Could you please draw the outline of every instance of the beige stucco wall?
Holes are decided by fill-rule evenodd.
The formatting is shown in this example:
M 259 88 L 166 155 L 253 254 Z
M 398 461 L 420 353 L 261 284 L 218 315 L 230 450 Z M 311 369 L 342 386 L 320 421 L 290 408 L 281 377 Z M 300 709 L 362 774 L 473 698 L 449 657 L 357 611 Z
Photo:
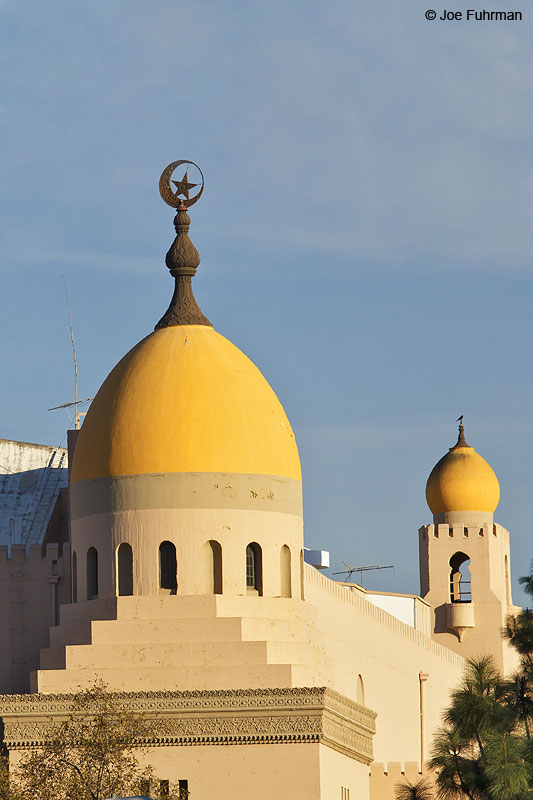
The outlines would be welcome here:
M 278 596 L 287 592 L 282 591 L 280 556 L 283 547 L 289 547 L 291 559 L 291 595 L 301 597 L 299 562 L 303 546 L 301 481 L 273 475 L 215 473 L 168 473 L 83 481 L 70 486 L 72 547 L 77 556 L 78 600 L 87 599 L 86 562 L 88 548 L 95 547 L 98 554 L 98 597 L 113 597 L 118 593 L 117 552 L 122 543 L 130 544 L 133 552 L 133 594 L 138 595 L 157 595 L 159 588 L 159 546 L 164 541 L 171 541 L 176 547 L 179 593 L 187 595 L 213 592 L 213 560 L 209 542 L 214 540 L 221 546 L 223 591 L 227 594 L 246 594 L 246 546 L 256 542 L 262 550 L 263 595 Z
M 352 759 L 347 758 L 342 754 L 330 748 L 320 746 L 319 753 L 320 779 L 320 792 L 319 797 L 323 800 L 342 797 L 341 788 L 349 791 L 344 796 L 350 800 L 366 800 L 369 796 L 368 766 Z
M 375 732 L 375 713 L 325 687 L 300 688 L 153 692 L 119 694 L 115 699 L 118 705 L 148 716 L 150 730 L 141 753 L 143 762 L 154 767 L 160 780 L 188 780 L 192 795 L 209 798 L 220 781 L 222 797 L 251 797 L 286 796 L 289 790 L 298 797 L 334 797 L 340 787 L 368 798 L 368 770 L 372 757 L 372 739 Z M 9 750 L 11 765 L 16 765 L 21 754 L 32 748 L 38 748 L 49 734 L 49 726 L 63 723 L 74 709 L 72 694 L 0 696 L 0 710 L 4 723 L 4 741 Z M 222 757 L 211 759 L 218 752 Z
M 65 546 L 61 554 L 57 545 L 48 545 L 43 553 L 41 547 L 33 547 L 26 551 L 23 545 L 14 545 L 10 548 L 4 546 L 0 547 L 0 645 L 0 693 L 12 693 L 29 691 L 30 672 L 39 666 L 40 649 L 48 645 L 48 631 L 52 621 L 53 596 L 56 591 L 57 605 L 70 602 L 70 567 L 69 548 Z
M 432 782 L 432 774 L 426 770 L 421 774 L 419 764 L 412 762 L 393 762 L 391 761 L 386 764 L 375 762 L 371 765 L 370 778 L 370 800 L 396 800 L 396 795 L 397 785 L 406 783 L 415 784 L 423 777 L 425 781 Z
M 234 800 L 238 798 L 251 798 L 259 800 L 295 800 L 319 800 L 328 796 L 320 793 L 320 751 L 326 748 L 319 744 L 291 744 L 285 745 L 263 744 L 261 745 L 227 746 L 217 745 L 188 747 L 152 748 L 140 756 L 140 762 L 152 765 L 159 778 L 171 780 L 188 779 L 191 798 L 216 798 L 220 800 Z M 330 796 L 336 798 L 341 792 L 334 792 Z
M 341 786 L 350 789 L 350 800 L 369 800 L 369 767 L 319 743 L 262 744 L 209 745 L 153 747 L 135 753 L 141 766 L 152 765 L 158 779 L 176 782 L 181 779 L 187 779 L 191 797 L 199 800 L 215 797 L 219 800 L 232 800 L 243 798 L 258 800 L 336 800 L 341 797 Z M 22 751 L 13 751 L 10 761 L 15 768 L 22 755 Z
M 246 545 L 255 541 L 262 547 L 263 575 L 263 592 L 265 596 L 279 596 L 281 592 L 280 551 L 285 544 L 291 549 L 292 592 L 294 596 L 300 596 L 300 574 L 299 561 L 302 543 L 302 518 L 296 515 L 265 511 L 213 508 L 209 509 L 169 509 L 125 511 L 120 513 L 95 515 L 78 520 L 73 526 L 72 549 L 77 554 L 78 572 L 78 600 L 86 600 L 86 556 L 89 545 L 97 548 L 99 563 L 99 597 L 113 597 L 117 593 L 116 554 L 120 543 L 125 542 L 131 545 L 133 552 L 133 575 L 134 595 L 158 595 L 159 547 L 162 541 L 170 541 L 176 546 L 178 593 L 185 595 L 212 593 L 212 556 L 209 545 L 211 539 L 221 544 L 223 584 L 224 594 L 246 594 Z
M 429 675 L 424 687 L 425 753 L 431 732 L 439 724 L 441 712 L 447 702 L 450 689 L 458 682 L 463 668 L 463 659 L 434 642 L 428 637 L 368 602 L 360 593 L 351 592 L 329 580 L 315 570 L 307 569 L 306 574 L 306 598 L 317 611 L 317 628 L 327 634 L 321 651 L 323 655 L 323 675 L 333 681 L 330 685 L 348 696 L 354 696 L 358 674 L 363 678 L 366 705 L 378 713 L 377 730 L 374 740 L 374 760 L 379 761 L 420 761 L 420 672 Z
M 305 569 L 305 600 L 280 598 L 216 595 L 164 597 L 123 597 L 73 604 L 62 609 L 62 625 L 52 632 L 52 649 L 43 651 L 40 672 L 34 677 L 33 689 L 45 692 L 72 691 L 101 677 L 114 689 L 128 691 L 310 686 L 329 686 L 352 700 L 358 700 L 358 675 L 363 676 L 364 704 L 378 713 L 377 731 L 374 741 L 374 758 L 378 761 L 419 761 L 421 752 L 420 725 L 420 673 L 426 673 L 424 712 L 426 748 L 452 687 L 458 682 L 463 666 L 463 659 L 366 600 L 364 595 L 331 581 L 306 564 Z

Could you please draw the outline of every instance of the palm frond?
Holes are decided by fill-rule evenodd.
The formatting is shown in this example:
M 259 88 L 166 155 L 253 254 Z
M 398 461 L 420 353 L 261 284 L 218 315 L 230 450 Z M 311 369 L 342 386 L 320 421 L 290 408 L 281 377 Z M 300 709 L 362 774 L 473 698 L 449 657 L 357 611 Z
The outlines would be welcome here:
M 432 787 L 429 781 L 425 778 L 421 778 L 414 783 L 411 782 L 406 779 L 395 784 L 395 796 L 396 800 L 433 800 L 434 795 Z
M 487 778 L 491 798 L 495 800 L 522 800 L 528 793 L 530 776 L 528 766 L 525 761 L 526 749 L 524 740 L 520 737 L 508 733 L 501 735 L 493 735 L 488 738 L 486 746 L 486 757 L 485 774 Z
M 530 563 L 530 571 L 529 575 L 520 577 L 519 582 L 524 588 L 525 592 L 531 596 L 533 596 L 533 558 Z
M 491 656 L 484 656 L 479 659 L 468 659 L 462 682 L 451 694 L 451 704 L 444 714 L 444 719 L 447 724 L 453 726 L 462 739 L 467 740 L 475 739 L 481 749 L 483 737 L 487 731 L 497 730 L 506 731 L 513 729 L 514 717 L 509 708 L 501 702 L 505 695 L 504 684 Z

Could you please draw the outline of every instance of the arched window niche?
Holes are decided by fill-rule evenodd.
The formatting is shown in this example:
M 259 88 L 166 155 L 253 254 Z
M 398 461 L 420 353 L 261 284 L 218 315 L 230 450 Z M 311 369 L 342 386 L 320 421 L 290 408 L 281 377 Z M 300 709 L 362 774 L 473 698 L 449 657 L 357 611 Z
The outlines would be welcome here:
M 361 674 L 359 674 L 357 679 L 356 690 L 356 702 L 361 705 L 365 705 L 365 698 L 364 683 Z
M 211 555 L 211 564 L 212 590 L 214 594 L 222 594 L 223 592 L 222 557 L 222 549 L 220 543 L 215 540 L 210 540 L 209 543 Z
M 87 582 L 87 600 L 98 599 L 98 555 L 95 547 L 90 547 L 87 552 L 86 564 Z
M 159 595 L 177 595 L 177 568 L 176 549 L 174 544 L 168 541 L 165 541 L 160 544 L 159 551 Z
M 252 542 L 246 548 L 246 581 L 247 593 L 252 594 L 257 594 L 262 596 L 263 592 L 262 563 L 262 553 L 261 548 L 258 543 Z
M 462 552 L 457 552 L 450 558 L 450 599 L 452 603 L 468 603 L 472 601 L 471 586 L 470 563 L 470 557 L 466 554 Z
M 133 595 L 133 554 L 132 547 L 127 543 L 121 543 L 118 549 L 117 556 L 118 588 L 118 596 L 129 596 Z
M 77 556 L 74 550 L 72 557 L 72 601 L 73 603 L 77 602 Z
M 509 565 L 509 561 L 507 553 L 504 558 L 505 585 L 506 597 L 506 601 L 508 605 L 512 605 L 511 589 L 510 574 Z
M 292 597 L 291 570 L 291 551 L 287 545 L 283 545 L 280 552 L 280 568 L 281 590 L 281 596 L 288 598 Z

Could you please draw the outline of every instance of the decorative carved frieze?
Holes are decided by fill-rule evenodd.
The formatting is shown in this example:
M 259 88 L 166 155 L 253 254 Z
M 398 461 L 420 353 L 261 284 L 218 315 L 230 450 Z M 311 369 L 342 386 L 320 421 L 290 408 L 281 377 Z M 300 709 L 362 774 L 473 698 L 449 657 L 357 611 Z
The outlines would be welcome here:
M 375 713 L 328 688 L 327 687 L 168 692 L 145 692 L 119 693 L 115 695 L 124 709 L 144 714 L 153 721 L 153 734 L 148 741 L 139 742 L 139 746 L 218 745 L 277 743 L 321 743 L 366 764 L 372 762 L 372 738 L 375 732 Z M 73 696 L 69 694 L 26 694 L 0 696 L 0 714 L 4 723 L 4 742 L 11 751 L 39 747 L 46 737 L 48 728 L 66 719 L 74 711 Z

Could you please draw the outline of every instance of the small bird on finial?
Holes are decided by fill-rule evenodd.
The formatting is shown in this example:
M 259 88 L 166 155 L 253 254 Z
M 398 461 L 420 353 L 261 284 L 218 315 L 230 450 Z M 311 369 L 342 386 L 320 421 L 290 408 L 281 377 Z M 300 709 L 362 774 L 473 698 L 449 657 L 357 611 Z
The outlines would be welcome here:
M 468 445 L 466 442 L 464 434 L 463 415 L 460 415 L 457 420 L 459 423 L 459 434 L 458 438 L 457 443 L 455 447 L 459 446 L 468 447 Z

